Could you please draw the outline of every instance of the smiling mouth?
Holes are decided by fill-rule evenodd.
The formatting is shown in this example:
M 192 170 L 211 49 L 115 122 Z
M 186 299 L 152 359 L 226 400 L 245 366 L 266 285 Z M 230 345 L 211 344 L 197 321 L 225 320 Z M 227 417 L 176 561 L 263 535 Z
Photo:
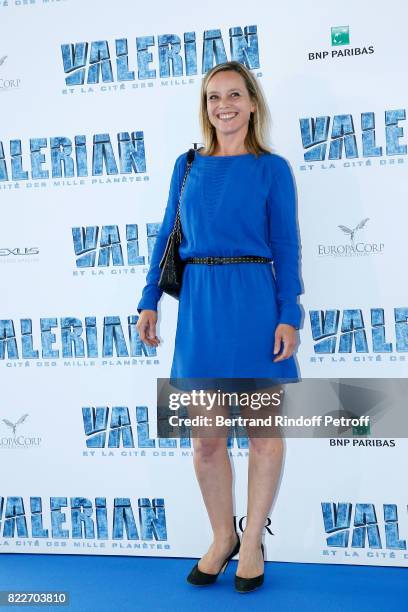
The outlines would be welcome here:
M 236 112 L 232 112 L 228 113 L 220 113 L 216 115 L 218 119 L 227 122 L 233 119 L 238 113 Z

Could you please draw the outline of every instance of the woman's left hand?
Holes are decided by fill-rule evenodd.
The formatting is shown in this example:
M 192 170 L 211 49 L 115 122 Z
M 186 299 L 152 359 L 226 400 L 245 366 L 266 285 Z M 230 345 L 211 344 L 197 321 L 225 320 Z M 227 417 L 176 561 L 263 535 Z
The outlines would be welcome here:
M 281 344 L 283 341 L 283 350 L 280 355 L 273 359 L 273 362 L 278 362 L 288 358 L 293 354 L 296 348 L 297 344 L 297 332 L 296 328 L 291 325 L 282 323 L 277 326 L 275 333 L 274 355 L 280 352 Z

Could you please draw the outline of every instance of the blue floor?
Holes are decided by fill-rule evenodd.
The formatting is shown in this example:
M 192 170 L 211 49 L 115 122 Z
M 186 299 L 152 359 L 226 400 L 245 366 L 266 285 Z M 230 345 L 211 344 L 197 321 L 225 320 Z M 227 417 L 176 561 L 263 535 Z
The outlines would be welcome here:
M 199 612 L 203 610 L 220 611 L 257 609 L 276 612 L 317 612 L 321 611 L 340 612 L 406 612 L 408 608 L 408 586 L 406 568 L 286 563 L 267 562 L 265 573 L 265 583 L 258 591 L 242 595 L 233 591 L 233 579 L 237 564 L 236 560 L 230 563 L 225 574 L 220 577 L 215 585 L 200 588 L 189 585 L 184 579 L 196 560 L 188 559 L 108 556 L 21 554 L 0 554 L 0 590 L 63 590 L 69 592 L 71 601 L 70 606 L 50 606 L 41 609 L 50 610 L 68 610 L 77 612 L 122 612 L 144 610 L 151 612 L 163 611 Z M 40 610 L 39 606 L 23 605 L 17 609 Z

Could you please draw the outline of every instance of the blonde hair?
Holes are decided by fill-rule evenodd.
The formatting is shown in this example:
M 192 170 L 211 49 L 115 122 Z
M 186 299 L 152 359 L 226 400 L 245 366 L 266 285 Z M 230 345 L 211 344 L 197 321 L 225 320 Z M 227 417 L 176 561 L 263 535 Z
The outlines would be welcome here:
M 210 79 L 219 72 L 224 71 L 234 71 L 242 76 L 249 94 L 251 101 L 256 104 L 256 108 L 255 112 L 251 112 L 247 133 L 244 142 L 248 152 L 253 153 L 257 156 L 263 152 L 272 152 L 267 144 L 270 124 L 270 113 L 262 90 L 257 80 L 250 71 L 242 63 L 235 61 L 230 61 L 224 63 L 218 64 L 208 71 L 202 81 L 201 88 L 199 118 L 200 126 L 203 138 L 204 149 L 201 154 L 208 155 L 213 155 L 217 143 L 216 130 L 209 120 L 207 109 L 207 89 Z

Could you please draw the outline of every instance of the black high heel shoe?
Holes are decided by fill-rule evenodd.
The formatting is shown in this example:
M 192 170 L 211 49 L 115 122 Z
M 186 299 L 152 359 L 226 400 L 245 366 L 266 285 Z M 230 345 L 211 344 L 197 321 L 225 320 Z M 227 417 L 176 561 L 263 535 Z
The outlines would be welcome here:
M 264 580 L 264 573 L 252 578 L 245 578 L 235 575 L 235 588 L 237 592 L 242 593 L 247 593 L 252 591 L 259 587 L 263 584 Z M 262 556 L 264 560 L 264 547 L 262 543 L 261 544 Z
M 218 576 L 221 572 L 224 573 L 229 562 L 239 551 L 240 547 L 240 539 L 237 533 L 237 542 L 233 550 L 228 557 L 224 560 L 220 570 L 215 574 L 211 574 L 203 572 L 198 568 L 198 561 L 192 569 L 190 573 L 187 578 L 188 582 L 196 586 L 204 586 L 212 584 L 217 580 Z

